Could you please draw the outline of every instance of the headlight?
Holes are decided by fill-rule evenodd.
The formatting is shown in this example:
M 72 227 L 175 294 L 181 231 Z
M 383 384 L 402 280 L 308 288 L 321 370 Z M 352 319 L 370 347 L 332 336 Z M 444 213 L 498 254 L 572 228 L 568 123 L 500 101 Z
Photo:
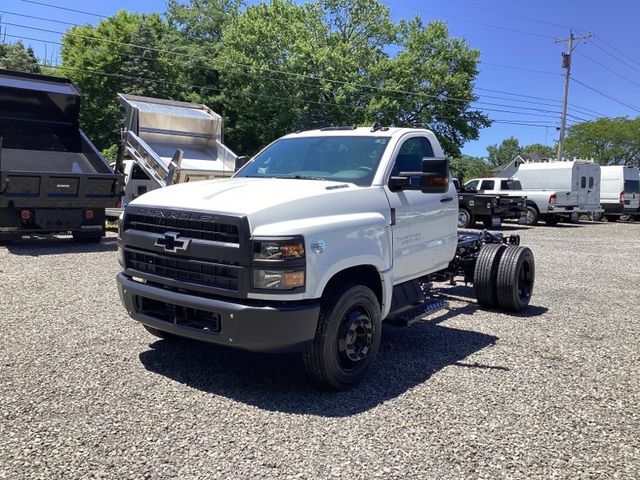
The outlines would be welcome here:
M 120 214 L 117 221 L 117 232 L 118 238 L 122 238 L 123 229 L 124 225 L 124 212 Z
M 121 243 L 122 236 L 124 224 L 124 212 L 118 217 L 117 224 L 117 233 L 118 237 L 117 248 L 117 259 L 120 266 L 124 269 L 125 267 L 125 259 L 124 250 Z
M 291 260 L 304 258 L 304 241 L 300 238 L 292 238 L 294 239 L 262 240 L 254 241 L 253 256 L 254 260 Z
M 264 270 L 260 269 L 253 272 L 253 289 L 279 289 L 281 290 L 292 289 L 304 286 L 305 278 L 305 274 L 304 270 Z

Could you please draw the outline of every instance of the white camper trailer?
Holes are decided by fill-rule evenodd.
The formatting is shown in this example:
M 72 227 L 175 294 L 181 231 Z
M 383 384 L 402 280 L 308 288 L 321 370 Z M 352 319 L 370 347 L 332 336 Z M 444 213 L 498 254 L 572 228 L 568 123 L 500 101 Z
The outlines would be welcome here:
M 591 161 L 582 160 L 554 161 L 534 163 L 522 163 L 512 178 L 520 180 L 523 189 L 529 189 L 554 190 L 558 192 L 558 196 L 563 195 L 577 194 L 578 205 L 574 212 L 579 213 L 602 212 L 600 196 L 600 185 L 601 173 L 599 164 Z
M 605 215 L 609 221 L 615 221 L 620 218 L 625 219 L 629 219 L 633 215 L 637 214 L 640 206 L 640 174 L 638 168 L 629 166 L 605 166 L 601 168 L 602 175 L 601 200 Z

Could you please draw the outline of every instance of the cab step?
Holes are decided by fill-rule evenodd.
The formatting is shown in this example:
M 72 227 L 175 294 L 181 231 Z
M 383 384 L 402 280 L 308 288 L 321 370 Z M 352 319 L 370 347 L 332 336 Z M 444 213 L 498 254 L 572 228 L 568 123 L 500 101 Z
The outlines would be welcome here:
M 387 318 L 387 321 L 392 324 L 398 326 L 407 326 L 422 319 L 426 315 L 430 315 L 448 307 L 450 303 L 442 299 L 429 299 L 421 304 L 404 309 L 396 313 L 395 312 Z

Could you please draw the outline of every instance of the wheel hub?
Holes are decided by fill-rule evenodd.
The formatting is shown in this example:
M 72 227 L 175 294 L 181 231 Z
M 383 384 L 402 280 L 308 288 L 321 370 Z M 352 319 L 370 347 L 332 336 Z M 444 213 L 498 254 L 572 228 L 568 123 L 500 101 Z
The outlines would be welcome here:
M 373 343 L 373 324 L 370 318 L 362 308 L 357 308 L 350 311 L 345 317 L 341 330 L 341 334 L 339 338 L 338 347 L 341 364 L 348 368 L 352 367 L 359 362 L 367 357 Z

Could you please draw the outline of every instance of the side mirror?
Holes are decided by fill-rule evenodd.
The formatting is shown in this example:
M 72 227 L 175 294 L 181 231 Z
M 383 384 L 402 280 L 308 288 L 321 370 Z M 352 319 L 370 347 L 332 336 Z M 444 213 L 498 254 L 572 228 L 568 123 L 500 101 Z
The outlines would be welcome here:
M 249 161 L 249 157 L 248 157 L 244 155 L 236 157 L 235 162 L 235 170 L 236 172 L 245 165 Z
M 449 164 L 448 159 L 440 158 L 423 158 L 422 163 L 422 173 L 420 177 L 420 188 L 423 193 L 446 193 L 449 189 Z

